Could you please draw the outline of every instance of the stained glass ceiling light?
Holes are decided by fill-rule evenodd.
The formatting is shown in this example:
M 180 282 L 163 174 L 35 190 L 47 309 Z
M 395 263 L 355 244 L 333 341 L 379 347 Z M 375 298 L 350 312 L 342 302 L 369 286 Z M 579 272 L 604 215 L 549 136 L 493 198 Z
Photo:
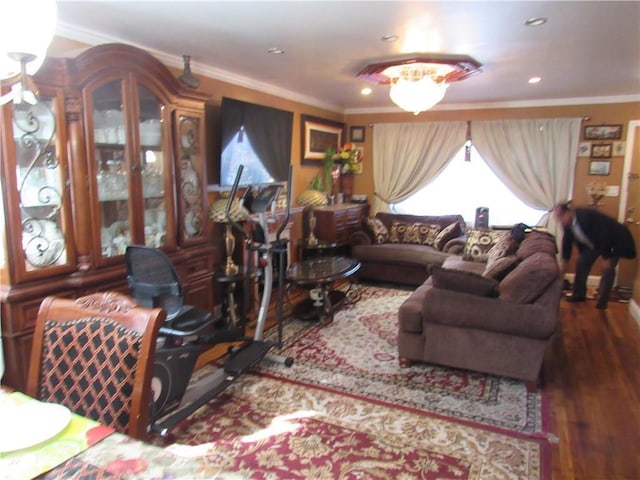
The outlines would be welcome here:
M 427 54 L 423 56 L 398 59 L 370 64 L 360 71 L 357 76 L 378 84 L 390 85 L 390 99 L 403 110 L 417 114 L 431 108 L 442 100 L 450 83 L 456 81 L 462 80 L 481 72 L 481 64 L 469 56 L 461 55 Z

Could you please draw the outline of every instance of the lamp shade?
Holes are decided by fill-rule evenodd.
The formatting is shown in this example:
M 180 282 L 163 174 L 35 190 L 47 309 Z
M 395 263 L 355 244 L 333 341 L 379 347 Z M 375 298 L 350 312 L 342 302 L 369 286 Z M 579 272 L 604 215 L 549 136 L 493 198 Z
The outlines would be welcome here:
M 300 195 L 297 200 L 297 204 L 301 206 L 316 206 L 325 205 L 327 202 L 327 198 L 325 194 L 319 191 L 315 190 L 305 190 Z
M 45 58 L 47 50 L 55 33 L 57 17 L 57 6 L 55 0 L 8 0 L 2 4 L 2 14 L 0 18 L 0 79 L 10 78 L 20 73 L 20 56 L 25 55 L 35 57 L 27 65 L 27 73 L 31 75 L 39 69 Z
M 210 207 L 209 212 L 209 217 L 213 222 L 220 223 L 227 223 L 226 210 L 228 200 L 224 198 L 215 201 Z M 240 202 L 236 199 L 234 199 L 229 212 L 230 219 L 236 222 L 244 220 L 249 217 L 249 212 L 245 207 L 240 205 Z

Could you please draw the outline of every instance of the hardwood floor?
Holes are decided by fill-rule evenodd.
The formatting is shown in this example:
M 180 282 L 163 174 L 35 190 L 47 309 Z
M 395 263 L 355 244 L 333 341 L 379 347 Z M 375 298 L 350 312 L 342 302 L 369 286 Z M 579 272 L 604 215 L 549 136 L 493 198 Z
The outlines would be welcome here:
M 581 304 L 570 304 L 562 299 L 560 311 L 562 334 L 550 349 L 543 368 L 542 388 L 550 419 L 547 430 L 558 439 L 550 443 L 552 480 L 640 480 L 640 329 L 631 316 L 625 303 L 610 302 L 608 311 L 597 310 L 593 299 Z M 199 358 L 199 365 L 226 354 L 225 346 L 209 350 Z M 269 313 L 269 325 L 274 323 L 275 313 L 273 303 Z M 294 295 L 293 302 L 299 300 Z
M 597 310 L 593 299 L 577 305 L 561 300 L 561 317 L 562 335 L 550 350 L 543 369 L 543 388 L 550 416 L 549 431 L 558 437 L 558 442 L 551 444 L 552 479 L 601 480 L 640 480 L 640 330 L 628 310 L 628 304 L 611 302 L 605 311 Z

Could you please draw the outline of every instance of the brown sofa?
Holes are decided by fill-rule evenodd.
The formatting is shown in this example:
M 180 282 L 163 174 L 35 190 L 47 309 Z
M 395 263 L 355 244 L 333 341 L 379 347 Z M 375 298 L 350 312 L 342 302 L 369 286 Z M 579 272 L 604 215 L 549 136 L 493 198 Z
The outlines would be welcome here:
M 452 255 L 461 253 L 464 242 L 465 223 L 462 215 L 421 216 L 378 212 L 375 216 L 386 229 L 389 238 L 377 237 L 368 218 L 361 229 L 354 232 L 350 235 L 351 256 L 362 263 L 357 277 L 362 280 L 378 281 L 418 286 L 422 284 L 428 276 L 427 266 L 432 265 L 442 265 L 445 260 Z M 423 225 L 414 235 L 410 235 L 410 226 Z M 445 234 L 436 245 L 427 243 L 436 241 L 440 232 Z M 428 226 L 438 226 L 430 232 L 424 233 Z M 442 231 L 451 226 L 449 233 Z
M 511 234 L 506 231 L 504 242 L 516 253 L 500 252 L 492 257 L 493 249 L 489 253 L 488 263 L 464 260 L 460 257 L 449 257 L 441 267 L 431 267 L 431 277 L 412 293 L 399 309 L 398 351 L 401 366 L 409 366 L 415 360 L 525 380 L 528 390 L 535 389 L 547 345 L 559 328 L 558 312 L 562 289 L 562 281 L 556 257 L 556 245 L 553 236 L 535 231 L 526 234 L 525 238 L 519 245 L 512 242 Z M 496 268 L 501 263 L 512 268 Z

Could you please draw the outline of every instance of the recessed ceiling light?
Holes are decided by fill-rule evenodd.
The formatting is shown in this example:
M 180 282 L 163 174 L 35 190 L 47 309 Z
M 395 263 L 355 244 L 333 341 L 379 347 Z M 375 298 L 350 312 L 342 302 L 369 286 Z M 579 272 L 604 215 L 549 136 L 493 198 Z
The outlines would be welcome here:
M 547 18 L 543 17 L 534 17 L 527 19 L 524 23 L 525 26 L 536 27 L 536 26 L 540 26 L 546 23 L 547 22 Z
M 398 40 L 398 35 L 392 34 L 386 34 L 381 37 L 381 41 L 386 42 L 390 42 L 388 43 L 394 42 Z
M 533 76 L 535 77 L 531 77 L 528 81 L 528 83 L 532 84 L 536 84 L 541 82 L 541 77 Z
M 366 87 L 362 89 L 361 92 L 362 95 L 370 95 L 372 93 L 372 89 L 370 87 Z
M 285 53 L 285 50 L 277 47 L 271 47 L 273 48 L 269 48 L 268 53 L 271 54 L 276 55 L 280 55 Z

